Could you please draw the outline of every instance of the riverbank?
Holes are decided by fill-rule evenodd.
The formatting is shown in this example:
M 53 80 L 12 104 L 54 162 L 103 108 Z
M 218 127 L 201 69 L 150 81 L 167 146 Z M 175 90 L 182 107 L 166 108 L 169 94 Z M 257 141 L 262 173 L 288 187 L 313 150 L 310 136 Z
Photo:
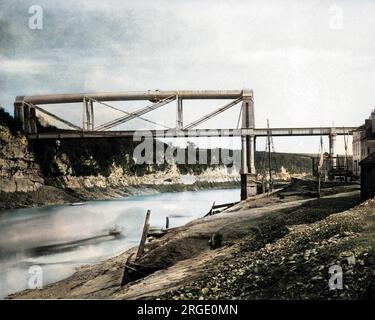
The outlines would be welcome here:
M 205 181 L 201 181 L 190 184 L 177 183 L 165 184 L 150 184 L 132 185 L 125 187 L 118 188 L 110 187 L 103 188 L 95 187 L 78 189 L 64 188 L 58 188 L 53 186 L 45 185 L 40 186 L 37 190 L 26 192 L 0 192 L 0 215 L 2 210 L 21 208 L 40 207 L 44 206 L 95 200 L 100 200 L 109 199 L 134 195 L 142 195 L 166 192 L 175 192 L 188 191 L 209 190 L 239 188 L 240 185 L 238 181 L 221 181 L 215 182 Z
M 141 298 L 156 299 L 215 299 L 220 298 L 267 299 L 282 298 L 280 299 L 369 298 L 373 297 L 375 255 L 373 249 L 373 232 L 375 228 L 375 201 L 372 200 L 360 205 L 358 187 L 354 185 L 340 187 L 337 194 L 330 188 L 324 190 L 322 199 L 305 198 L 297 195 L 281 199 L 275 195 L 270 197 L 253 199 L 243 202 L 221 214 L 195 220 L 182 227 L 176 228 L 163 237 L 147 244 L 145 254 L 139 259 L 138 263 L 154 269 L 152 273 L 123 287 L 120 286 L 124 265 L 127 257 L 137 249 L 135 247 L 116 257 L 94 265 L 88 265 L 81 268 L 70 278 L 48 286 L 41 290 L 27 290 L 13 295 L 9 298 L 70 298 L 137 299 Z M 343 290 L 329 290 L 328 281 L 330 276 L 328 272 L 331 265 L 338 265 L 342 267 L 345 276 Z M 223 246 L 211 251 L 208 241 L 213 233 L 220 233 L 223 238 Z
M 68 140 L 56 141 L 30 141 L 23 135 L 17 131 L 11 117 L 0 110 L 0 210 L 41 206 L 104 199 L 159 192 L 171 192 L 193 190 L 233 188 L 239 186 L 240 177 L 237 166 L 228 167 L 222 164 L 216 163 L 212 165 L 199 163 L 190 165 L 165 163 L 161 164 L 140 164 L 134 162 L 134 150 L 138 144 L 130 139 L 100 140 L 88 140 L 72 141 Z M 166 149 L 167 145 L 159 141 L 154 142 Z

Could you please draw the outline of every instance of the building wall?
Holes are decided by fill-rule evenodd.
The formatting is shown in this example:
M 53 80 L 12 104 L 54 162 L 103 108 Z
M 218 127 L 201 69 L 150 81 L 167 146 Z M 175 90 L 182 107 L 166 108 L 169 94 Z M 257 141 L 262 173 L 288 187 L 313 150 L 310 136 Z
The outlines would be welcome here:
M 356 156 L 355 154 L 354 156 L 354 148 L 353 150 L 353 154 L 354 168 L 353 172 L 359 176 L 360 176 L 361 171 L 361 167 L 359 166 L 359 162 L 374 152 L 375 152 L 375 140 L 366 138 L 364 139 L 356 142 L 357 152 Z M 353 141 L 353 143 L 353 149 L 355 146 Z
M 354 174 L 359 176 L 360 174 L 360 169 L 359 162 L 363 159 L 362 154 L 362 137 L 364 133 L 364 130 L 359 130 L 354 132 L 353 133 L 353 172 Z
M 363 166 L 361 173 L 361 199 L 362 201 L 366 200 L 375 196 L 375 166 Z
M 369 119 L 365 119 L 365 124 L 353 132 L 353 174 L 360 176 L 361 171 L 361 167 L 359 166 L 359 162 L 375 151 L 375 111 L 373 111 Z

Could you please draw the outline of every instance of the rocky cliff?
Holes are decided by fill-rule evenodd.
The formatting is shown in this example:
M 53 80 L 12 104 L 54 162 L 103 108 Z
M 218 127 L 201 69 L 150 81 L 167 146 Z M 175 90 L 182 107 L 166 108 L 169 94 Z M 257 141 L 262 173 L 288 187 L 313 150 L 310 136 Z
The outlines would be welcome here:
M 152 164 L 136 164 L 134 157 L 134 152 L 139 142 L 135 142 L 131 139 L 92 139 L 48 140 L 28 141 L 20 132 L 19 124 L 8 114 L 0 108 L 0 209 L 95 199 L 126 195 L 148 191 L 170 191 L 193 190 L 204 188 L 221 188 L 239 186 L 239 168 L 240 150 L 204 150 L 192 149 L 200 156 L 203 152 L 207 158 L 207 164 L 170 164 L 166 162 L 158 164 L 154 160 Z M 311 167 L 310 158 L 299 155 L 275 154 L 275 159 L 284 164 L 287 170 L 298 173 L 305 172 Z M 231 155 L 234 160 L 234 164 L 225 167 L 217 158 L 222 152 L 227 155 Z M 166 150 L 169 145 L 156 140 L 153 147 L 155 151 L 154 158 L 160 157 L 156 150 Z M 263 152 L 256 152 L 256 164 L 261 166 L 265 157 Z M 46 130 L 50 129 L 38 124 L 38 130 Z M 188 158 L 187 152 L 184 148 L 181 154 Z
M 133 141 L 124 139 L 114 140 L 101 139 L 95 140 L 39 141 L 34 143 L 26 139 L 17 129 L 17 125 L 11 117 L 2 111 L 0 119 L 0 209 L 77 201 L 126 195 L 143 192 L 190 190 L 208 187 L 232 187 L 238 184 L 239 178 L 238 170 L 228 168 L 218 165 L 189 165 L 149 164 L 140 165 L 136 164 L 132 156 L 136 145 Z
M 28 149 L 28 144 L 27 139 L 23 136 L 14 136 L 7 127 L 0 125 L 0 191 L 5 192 L 25 192 L 36 191 L 45 183 L 39 166 L 35 161 L 34 156 Z

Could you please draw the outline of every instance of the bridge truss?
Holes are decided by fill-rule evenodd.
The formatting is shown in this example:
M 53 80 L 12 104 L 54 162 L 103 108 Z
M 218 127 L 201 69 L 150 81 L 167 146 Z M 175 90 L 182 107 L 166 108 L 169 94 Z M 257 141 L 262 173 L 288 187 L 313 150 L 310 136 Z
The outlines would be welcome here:
M 317 127 L 305 128 L 255 128 L 253 90 L 199 90 L 165 91 L 147 91 L 100 93 L 63 94 L 24 96 L 17 96 L 14 105 L 14 116 L 21 122 L 25 133 L 29 139 L 64 139 L 87 138 L 109 138 L 132 137 L 136 134 L 155 137 L 205 137 L 240 136 L 242 147 L 241 176 L 241 198 L 244 199 L 248 196 L 256 193 L 255 174 L 255 145 L 256 137 L 266 137 L 269 133 L 273 136 L 318 136 L 325 135 L 329 136 L 330 148 L 330 154 L 334 156 L 336 135 L 350 135 L 357 127 L 339 127 L 335 128 L 327 127 L 321 128 Z M 226 100 L 225 104 L 188 124 L 183 123 L 183 104 L 184 100 Z M 210 119 L 235 106 L 241 102 L 240 116 L 238 120 L 237 128 L 229 129 L 196 129 L 203 123 Z M 59 104 L 72 104 L 75 103 L 82 103 L 82 125 L 80 126 L 58 116 L 46 110 L 40 105 Z M 176 100 L 176 126 L 171 128 L 143 116 L 166 105 Z M 46 115 L 68 126 L 71 130 L 58 130 L 54 132 L 37 132 L 37 116 L 36 111 Z M 95 126 L 94 104 L 120 111 L 122 116 L 99 125 Z M 139 119 L 162 128 L 154 130 L 109 130 L 134 119 Z M 126 111 L 110 104 L 114 101 L 147 101 L 151 104 L 131 112 Z M 242 123 L 239 129 L 240 119 Z

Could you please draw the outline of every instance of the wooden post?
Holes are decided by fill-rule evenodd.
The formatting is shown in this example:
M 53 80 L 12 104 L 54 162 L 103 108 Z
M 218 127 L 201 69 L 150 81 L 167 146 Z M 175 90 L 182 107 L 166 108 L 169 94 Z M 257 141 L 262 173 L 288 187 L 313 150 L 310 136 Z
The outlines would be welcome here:
M 215 202 L 213 202 L 213 204 L 209 213 L 209 215 L 212 215 L 213 214 L 213 210 L 215 205 Z
M 147 235 L 149 231 L 149 222 L 150 218 L 151 210 L 148 210 L 146 214 L 145 221 L 143 229 L 143 231 L 140 243 L 138 249 L 137 253 L 136 258 L 137 259 L 143 254 L 144 250 L 145 243 L 147 238 Z
M 263 175 L 262 178 L 262 193 L 265 193 L 266 192 L 265 183 L 265 179 Z
M 170 217 L 166 216 L 166 228 L 164 229 L 168 230 L 169 228 L 169 218 Z

